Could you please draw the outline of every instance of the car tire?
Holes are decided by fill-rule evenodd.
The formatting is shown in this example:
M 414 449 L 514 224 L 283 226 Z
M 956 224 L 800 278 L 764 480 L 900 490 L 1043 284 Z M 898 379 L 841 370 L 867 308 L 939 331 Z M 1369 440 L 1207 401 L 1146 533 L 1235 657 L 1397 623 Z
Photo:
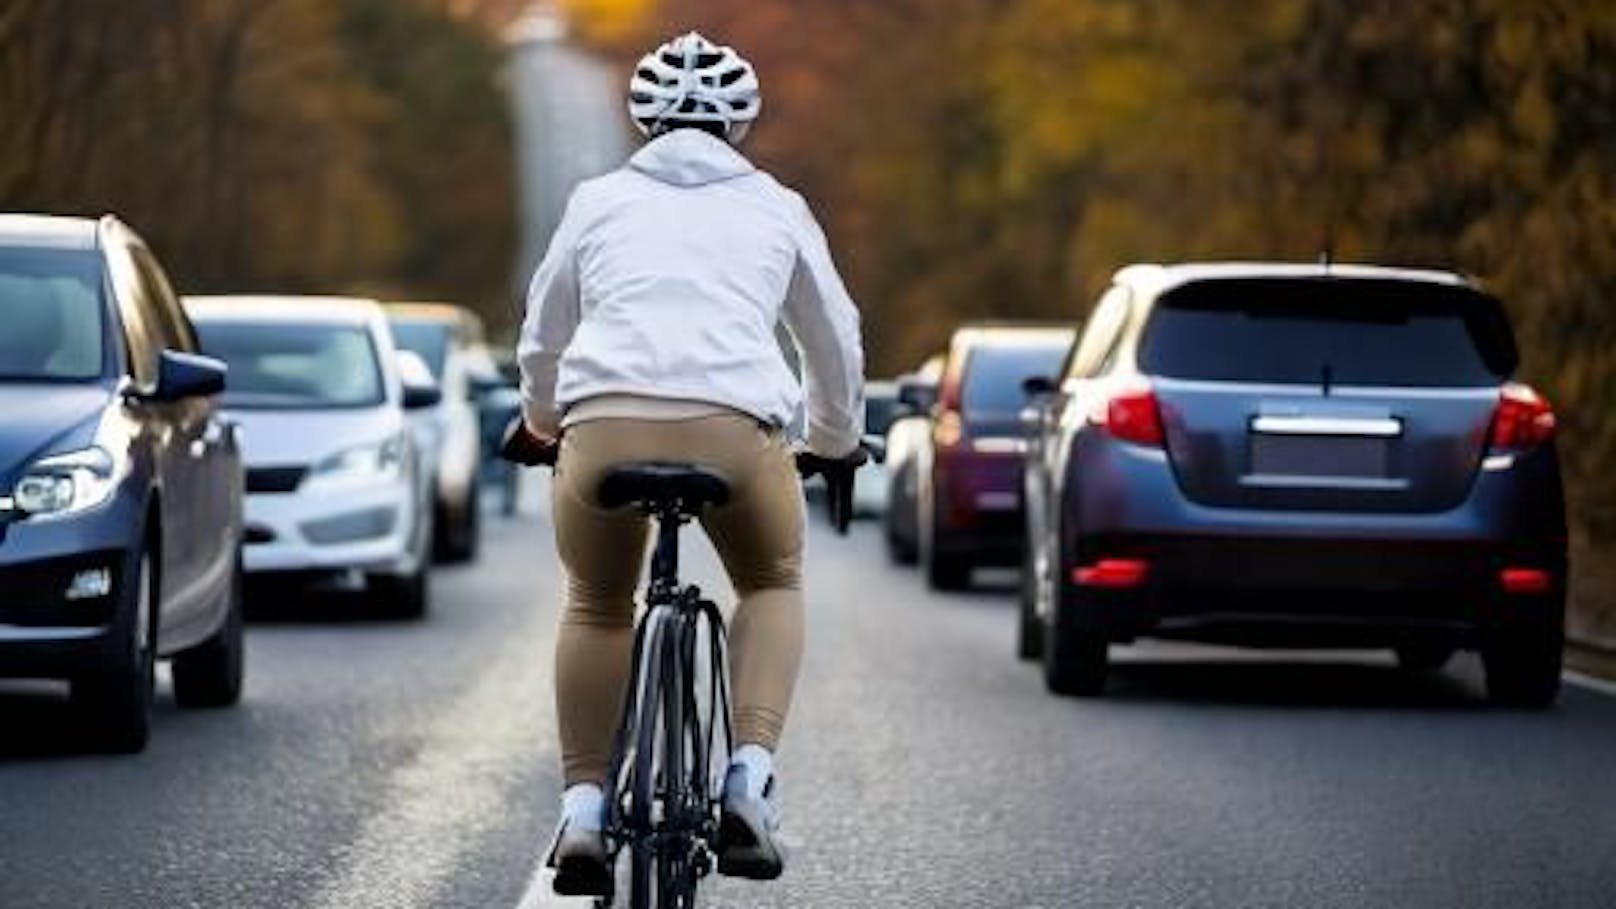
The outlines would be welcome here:
M 1564 642 L 1563 629 L 1556 628 L 1532 633 L 1515 632 L 1498 636 L 1484 647 L 1482 657 L 1489 700 L 1496 705 L 1509 708 L 1537 710 L 1550 708 L 1557 699 L 1561 684 Z
M 1455 653 L 1455 647 L 1436 644 L 1407 644 L 1394 649 L 1399 669 L 1406 673 L 1415 674 L 1433 674 L 1442 671 Z
M 417 620 L 425 617 L 429 611 L 430 601 L 430 587 L 427 569 L 423 563 L 412 574 L 401 576 L 381 576 L 373 579 L 372 584 L 375 593 L 387 614 L 400 619 Z
M 902 566 L 914 566 L 918 560 L 918 548 L 912 535 L 905 537 L 901 526 L 902 516 L 906 515 L 913 521 L 917 505 L 902 493 L 903 480 L 901 475 L 895 475 L 892 480 L 892 491 L 887 511 L 884 517 L 885 534 L 888 554 L 894 564 Z
M 1047 583 L 1051 584 L 1052 608 L 1043 626 L 1042 641 L 1042 663 L 1044 679 L 1047 690 L 1057 695 L 1091 697 L 1103 695 L 1109 672 L 1109 642 L 1103 634 L 1095 630 L 1073 627 L 1072 612 L 1075 603 L 1067 595 L 1060 581 L 1061 573 L 1056 571 Z
M 198 646 L 176 655 L 171 664 L 175 698 L 179 707 L 191 709 L 204 709 L 229 707 L 239 703 L 243 687 L 245 654 L 244 611 L 244 573 L 238 558 L 231 580 L 224 620 L 217 634 Z
M 157 616 L 160 603 L 155 551 L 148 547 L 138 555 L 124 593 L 131 601 L 124 607 L 130 611 L 129 647 L 118 656 L 118 664 L 71 680 L 71 699 L 85 722 L 93 743 L 108 753 L 131 754 L 143 752 L 149 741 L 155 686 L 155 657 Z
M 925 556 L 925 567 L 928 586 L 934 590 L 946 592 L 962 591 L 970 586 L 973 566 L 967 558 L 942 552 L 934 545 L 928 547 Z
M 1017 656 L 1023 660 L 1033 660 L 1041 657 L 1043 648 L 1043 625 L 1036 608 L 1039 579 L 1036 572 L 1036 561 L 1032 552 L 1033 543 L 1029 540 L 1024 544 L 1019 597 L 1017 647 Z
M 443 528 L 437 551 L 438 561 L 447 564 L 463 564 L 475 561 L 480 545 L 480 512 L 476 490 L 468 492 L 469 499 L 458 510 L 459 521 L 449 521 L 450 514 L 456 514 L 456 510 L 445 508 L 440 511 L 435 526 Z

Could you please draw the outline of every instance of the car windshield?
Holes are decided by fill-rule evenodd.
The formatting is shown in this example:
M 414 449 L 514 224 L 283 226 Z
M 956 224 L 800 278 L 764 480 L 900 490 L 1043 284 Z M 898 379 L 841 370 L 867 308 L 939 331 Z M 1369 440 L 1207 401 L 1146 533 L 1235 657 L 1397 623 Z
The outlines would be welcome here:
M 1498 302 L 1469 289 L 1400 281 L 1267 281 L 1207 281 L 1169 293 L 1159 303 L 1144 334 L 1139 360 L 1145 372 L 1169 378 L 1283 384 L 1324 384 L 1417 387 L 1474 387 L 1492 385 L 1513 371 L 1516 354 L 1512 337 Z
M 1022 382 L 1031 377 L 1053 375 L 1060 367 L 1070 346 L 1070 338 L 1054 336 L 1048 338 L 982 343 L 973 348 L 965 365 L 962 394 L 962 410 L 967 419 L 1002 419 L 1014 417 L 1027 404 Z
M 0 249 L 0 332 L 0 381 L 89 381 L 102 375 L 104 322 L 103 283 L 100 256 L 93 251 L 8 247 Z
M 376 406 L 385 400 L 384 387 L 376 352 L 368 331 L 364 327 L 336 324 L 197 319 L 196 325 L 204 352 L 224 360 L 229 366 L 227 389 L 222 399 L 227 406 L 245 409 L 316 409 Z
M 452 334 L 452 325 L 440 321 L 413 319 L 391 319 L 390 323 L 396 344 L 402 349 L 411 351 L 420 356 L 430 369 L 434 378 L 441 382 L 443 378 Z

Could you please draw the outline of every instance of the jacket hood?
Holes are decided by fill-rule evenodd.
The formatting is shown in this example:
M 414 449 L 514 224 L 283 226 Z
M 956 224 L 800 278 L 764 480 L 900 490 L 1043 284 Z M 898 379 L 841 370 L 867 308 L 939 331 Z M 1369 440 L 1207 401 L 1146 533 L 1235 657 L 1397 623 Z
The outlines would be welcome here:
M 755 166 L 729 144 L 699 129 L 684 128 L 674 130 L 649 142 L 630 159 L 629 165 L 632 169 L 665 183 L 683 187 L 700 186 L 745 176 L 755 172 Z

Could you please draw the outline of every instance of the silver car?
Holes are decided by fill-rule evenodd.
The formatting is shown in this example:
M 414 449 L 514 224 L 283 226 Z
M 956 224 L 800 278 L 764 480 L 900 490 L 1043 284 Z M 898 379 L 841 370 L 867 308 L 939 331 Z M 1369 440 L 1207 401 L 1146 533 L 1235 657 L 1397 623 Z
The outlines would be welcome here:
M 426 303 L 394 303 L 385 307 L 398 347 L 419 354 L 444 392 L 436 405 L 413 412 L 411 416 L 421 438 L 433 481 L 436 530 L 434 549 L 440 562 L 463 562 L 475 560 L 480 539 L 479 478 L 483 457 L 478 405 L 482 393 L 503 383 L 485 343 L 481 320 L 460 306 Z
M 432 517 L 430 479 L 405 410 L 432 407 L 442 395 L 415 356 L 397 352 L 382 308 L 373 301 L 342 298 L 264 297 L 192 297 L 185 301 L 206 352 L 229 363 L 232 381 L 222 403 L 243 431 L 247 490 L 244 562 L 248 575 L 338 582 L 347 587 L 367 582 L 398 616 L 418 617 L 427 611 Z

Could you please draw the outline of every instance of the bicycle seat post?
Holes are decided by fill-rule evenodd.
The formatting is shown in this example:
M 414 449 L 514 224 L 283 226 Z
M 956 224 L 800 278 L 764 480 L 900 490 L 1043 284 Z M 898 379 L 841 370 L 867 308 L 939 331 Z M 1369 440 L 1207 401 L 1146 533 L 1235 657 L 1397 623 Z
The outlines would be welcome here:
M 675 593 L 678 582 L 679 562 L 679 530 L 686 519 L 676 502 L 658 503 L 647 509 L 657 524 L 656 543 L 653 552 L 649 590 L 649 599 L 653 602 L 669 600 Z

